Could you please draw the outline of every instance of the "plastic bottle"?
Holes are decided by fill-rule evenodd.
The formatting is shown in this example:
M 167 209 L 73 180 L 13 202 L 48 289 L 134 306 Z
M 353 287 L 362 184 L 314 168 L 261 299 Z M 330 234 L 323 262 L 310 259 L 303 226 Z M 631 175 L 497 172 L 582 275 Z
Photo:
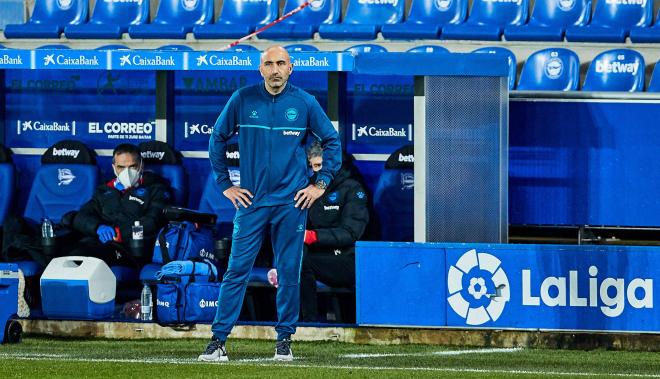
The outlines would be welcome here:
M 130 242 L 130 247 L 133 253 L 134 257 L 142 257 L 144 254 L 144 228 L 137 219 L 132 227 L 132 234 Z
M 152 293 L 150 287 L 146 284 L 145 284 L 141 293 L 141 320 L 146 321 L 152 321 Z
M 54 236 L 53 226 L 52 223 L 49 218 L 43 218 L 41 228 L 42 238 L 53 238 Z

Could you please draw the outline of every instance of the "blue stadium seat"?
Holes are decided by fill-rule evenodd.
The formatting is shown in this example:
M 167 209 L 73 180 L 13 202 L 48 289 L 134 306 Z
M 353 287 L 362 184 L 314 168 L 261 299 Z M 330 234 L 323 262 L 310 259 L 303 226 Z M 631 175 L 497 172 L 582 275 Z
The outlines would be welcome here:
M 591 23 L 588 25 L 579 27 L 575 26 L 568 27 L 566 31 L 566 40 L 572 42 L 624 42 L 633 27 L 648 27 L 652 21 L 653 1 L 605 1 L 601 0 L 596 4 Z
M 172 44 L 168 45 L 164 45 L 157 48 L 154 50 L 169 51 L 193 51 L 195 50 L 191 47 L 186 45 L 175 44 Z
M 519 0 L 519 2 L 495 2 L 488 0 L 475 0 L 472 4 L 471 12 L 466 23 L 455 25 L 447 25 L 442 28 L 441 37 L 445 39 L 460 40 L 488 40 L 497 41 L 501 39 L 504 27 L 512 25 L 522 25 L 527 21 L 528 15 L 528 0 Z
M 344 18 L 341 23 L 320 25 L 319 30 L 320 37 L 330 39 L 362 40 L 367 39 L 375 39 L 382 25 L 389 24 L 401 23 L 404 17 L 404 1 L 386 2 L 369 2 L 358 0 L 349 0 Z
M 653 71 L 649 85 L 647 89 L 647 92 L 660 92 L 660 66 L 657 61 L 656 63 L 653 70 Z
M 286 50 L 290 53 L 299 52 L 316 52 L 320 50 L 316 47 L 312 45 L 302 44 L 290 44 L 292 45 L 288 45 L 284 46 Z
M 634 92 L 643 90 L 645 81 L 645 61 L 641 54 L 636 51 L 628 49 L 615 49 L 601 53 L 593 59 L 587 71 L 582 91 L 619 91 Z
M 65 26 L 83 23 L 87 21 L 89 4 L 87 0 L 36 0 L 31 18 L 24 24 L 11 24 L 6 26 L 4 32 L 6 38 L 59 38 Z
M 120 39 L 123 33 L 127 32 L 129 26 L 148 22 L 150 0 L 142 0 L 140 1 L 96 1 L 93 14 L 88 23 L 84 24 L 65 26 L 64 33 L 67 38 L 74 39 Z
M 404 23 L 383 25 L 381 31 L 383 37 L 390 39 L 433 39 L 439 37 L 442 26 L 464 23 L 467 14 L 468 0 L 441 0 L 437 1 L 419 0 L 413 0 L 408 17 Z
M 0 226 L 3 225 L 5 217 L 10 209 L 11 209 L 16 188 L 16 177 L 14 165 L 12 162 L 11 151 L 0 144 L 0 194 L 2 194 L 0 197 Z
M 534 9 L 528 24 L 516 26 L 509 26 L 505 27 L 504 32 L 505 39 L 511 41 L 563 41 L 566 28 L 570 26 L 580 27 L 586 25 L 590 19 L 592 4 L 591 0 L 537 0 L 534 5 Z
M 344 51 L 352 53 L 353 55 L 363 53 L 378 53 L 387 52 L 386 48 L 380 45 L 374 44 L 358 44 L 345 49 Z
M 43 45 L 36 48 L 39 49 L 47 49 L 51 50 L 64 49 L 64 50 L 71 49 L 69 46 L 58 44 L 46 44 L 48 45 Z
M 145 166 L 145 171 L 151 171 L 168 180 L 174 196 L 173 203 L 179 206 L 185 206 L 187 203 L 187 190 L 188 186 L 185 173 L 182 164 L 182 155 L 164 142 L 154 140 L 140 143 L 139 146 Z
M 576 53 L 570 50 L 562 48 L 550 48 L 535 52 L 528 57 L 522 69 L 520 78 L 517 90 L 534 90 L 573 91 L 577 90 L 579 85 L 580 67 L 579 59 Z
M 253 32 L 256 28 L 268 23 L 276 19 L 278 14 L 278 1 L 274 0 L 265 0 L 261 1 L 224 1 L 222 6 L 221 15 L 214 24 L 198 25 L 193 28 L 193 32 L 196 38 L 201 39 L 231 39 L 243 37 Z
M 660 9 L 656 16 L 654 25 L 651 27 L 642 26 L 640 27 L 636 26 L 631 29 L 629 34 L 630 40 L 634 43 L 655 43 L 660 42 Z
M 260 50 L 259 49 L 253 46 L 244 44 L 239 44 L 227 49 L 226 51 L 245 52 L 257 52 Z
M 133 25 L 129 27 L 128 31 L 131 38 L 159 39 L 173 38 L 171 39 L 181 39 L 185 38 L 187 33 L 191 32 L 194 26 L 199 25 L 207 24 L 213 19 L 214 7 L 214 0 L 161 0 L 157 15 L 151 24 L 147 24 Z
M 236 210 L 231 202 L 222 193 L 215 180 L 213 172 L 211 172 L 208 177 L 201 196 L 199 204 L 199 211 L 209 213 L 217 214 L 217 221 L 218 237 L 230 237 L 233 229 L 233 221 Z M 239 157 L 238 144 L 230 144 L 227 149 L 227 163 L 229 168 L 230 178 L 234 185 L 240 185 Z
M 515 88 L 517 63 L 515 55 L 509 50 L 505 48 L 501 47 L 485 47 L 474 50 L 473 53 L 503 54 L 507 57 L 509 68 L 508 82 L 509 86 L 509 90 L 513 90 Z
M 389 241 L 413 241 L 414 219 L 413 207 L 414 191 L 414 163 L 407 160 L 403 162 L 398 161 L 399 155 L 411 156 L 414 150 L 413 145 L 407 145 L 392 153 L 385 164 L 385 169 L 379 179 L 374 192 L 374 207 L 380 222 L 383 239 Z
M 108 44 L 110 45 L 105 45 L 97 47 L 95 50 L 130 50 L 130 48 L 124 45 L 118 44 Z
M 318 30 L 320 25 L 327 24 L 334 24 L 340 21 L 341 13 L 341 0 L 317 0 L 311 2 L 311 4 L 299 12 L 294 16 L 288 18 L 264 31 L 259 34 L 260 38 L 267 39 L 311 39 Z M 306 0 L 287 0 L 283 10 L 283 14 L 290 12 L 306 2 Z
M 409 49 L 407 52 L 416 53 L 450 53 L 448 52 L 450 51 L 443 47 L 435 45 L 421 45 Z
M 65 140 L 57 143 L 48 148 L 41 158 L 42 165 L 37 171 L 31 187 L 23 217 L 35 224 L 40 223 L 42 218 L 48 217 L 55 223 L 60 221 L 61 217 L 68 211 L 76 210 L 92 197 L 94 191 L 99 182 L 99 173 L 94 152 L 79 141 Z

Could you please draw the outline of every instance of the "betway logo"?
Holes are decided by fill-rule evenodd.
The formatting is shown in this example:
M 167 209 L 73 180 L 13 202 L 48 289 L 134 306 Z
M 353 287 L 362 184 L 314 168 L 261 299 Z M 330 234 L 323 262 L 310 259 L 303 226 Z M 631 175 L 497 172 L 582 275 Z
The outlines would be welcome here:
M 608 277 L 601 280 L 599 285 L 598 270 L 597 266 L 591 266 L 588 273 L 589 277 L 588 296 L 580 297 L 581 293 L 585 296 L 587 291 L 578 289 L 578 278 L 580 273 L 575 270 L 569 271 L 568 279 L 564 277 L 547 277 L 538 285 L 532 286 L 533 276 L 531 270 L 522 270 L 522 299 L 523 305 L 532 306 L 540 306 L 541 300 L 546 306 L 595 307 L 600 306 L 600 310 L 605 316 L 614 317 L 621 315 L 625 307 L 626 302 L 636 309 L 646 308 L 653 309 L 653 279 L 634 278 L 626 285 L 625 278 L 614 278 Z M 614 296 L 610 296 L 612 289 L 614 290 Z M 533 292 L 532 288 L 539 288 Z M 551 287 L 554 289 L 551 296 Z M 533 296 L 537 293 L 541 296 Z
M 197 66 L 207 65 L 214 66 L 252 66 L 251 57 L 247 57 L 243 58 L 238 56 L 232 56 L 229 58 L 216 55 L 212 55 L 207 59 L 208 54 L 204 54 L 197 57 Z
M 144 200 L 141 199 L 137 197 L 130 195 L 129 196 L 128 200 L 130 201 L 134 201 L 139 203 L 140 205 L 144 205 Z
M 6 54 L 1 56 L 0 57 L 0 64 L 5 65 L 21 65 L 23 64 L 21 56 L 12 57 Z
M 64 148 L 61 149 L 53 148 L 52 153 L 53 156 L 60 156 L 77 158 L 80 152 L 80 150 L 76 150 Z
M 231 152 L 227 151 L 226 154 L 226 158 L 229 159 L 240 159 L 240 153 L 239 151 L 235 151 Z
M 358 0 L 359 5 L 360 4 L 377 5 L 389 5 L 396 6 L 398 2 L 398 0 Z
M 120 57 L 120 66 L 122 67 L 126 65 L 145 66 L 175 66 L 174 57 L 170 56 L 171 57 L 164 58 L 160 56 L 156 56 L 152 58 L 145 58 L 139 55 L 134 55 L 128 54 Z
M 90 122 L 88 126 L 88 133 L 93 134 L 103 133 L 110 134 L 151 134 L 153 130 L 153 125 L 149 122 L 142 123 L 126 122 L 106 122 L 101 129 L 99 122 Z
M 156 304 L 157 306 L 166 307 L 170 308 L 170 303 L 166 301 L 163 301 L 159 299 L 156 300 Z
M 339 206 L 337 205 L 333 205 L 335 206 L 324 206 L 324 210 L 328 211 L 329 210 L 339 210 Z
M 199 303 L 199 307 L 203 309 L 203 308 L 210 307 L 217 307 L 218 301 L 216 300 L 207 300 L 201 299 Z
M 634 5 L 645 6 L 647 0 L 605 0 L 606 4 L 613 5 Z
M 629 73 L 633 75 L 637 74 L 639 66 L 639 62 L 629 63 L 624 63 L 616 61 L 615 62 L 597 61 L 596 64 L 596 73 Z
M 141 154 L 142 158 L 147 159 L 153 159 L 162 160 L 164 157 L 165 152 L 159 152 L 147 151 L 143 151 L 145 152 L 141 152 Z
M 285 130 L 284 132 L 283 130 L 283 135 L 286 136 L 299 136 L 301 132 L 299 131 L 295 131 Z
M 306 59 L 300 59 L 298 58 L 294 60 L 293 65 L 299 67 L 328 67 L 330 66 L 327 56 L 322 59 L 318 59 L 314 57 L 310 57 Z
M 44 66 L 47 66 L 51 64 L 56 64 L 64 66 L 100 66 L 100 64 L 97 57 L 88 58 L 83 56 L 75 57 L 68 57 L 63 54 L 58 54 L 56 57 L 55 54 L 49 54 L 44 57 Z
M 404 155 L 401 153 L 399 153 L 398 160 L 400 162 L 407 162 L 414 163 L 414 155 Z

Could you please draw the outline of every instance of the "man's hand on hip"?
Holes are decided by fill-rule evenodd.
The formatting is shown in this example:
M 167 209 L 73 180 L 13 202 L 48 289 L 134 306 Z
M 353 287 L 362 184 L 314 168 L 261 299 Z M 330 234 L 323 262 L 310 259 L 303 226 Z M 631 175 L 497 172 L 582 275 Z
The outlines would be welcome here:
M 311 207 L 314 202 L 324 194 L 325 189 L 321 189 L 314 185 L 309 185 L 309 186 L 297 192 L 295 198 L 294 196 L 294 201 L 296 201 L 295 207 L 297 208 L 306 209 Z
M 237 210 L 239 208 L 239 204 L 245 208 L 252 204 L 250 199 L 254 197 L 249 190 L 242 188 L 238 186 L 232 186 L 223 192 L 223 195 L 229 199 Z

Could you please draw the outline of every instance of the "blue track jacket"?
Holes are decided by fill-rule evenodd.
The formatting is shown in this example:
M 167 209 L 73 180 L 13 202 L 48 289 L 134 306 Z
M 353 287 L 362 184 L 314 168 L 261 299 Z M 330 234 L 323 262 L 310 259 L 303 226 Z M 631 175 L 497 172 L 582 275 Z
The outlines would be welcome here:
M 270 206 L 292 203 L 296 192 L 306 187 L 309 182 L 305 147 L 308 137 L 312 135 L 321 141 L 323 149 L 323 166 L 316 179 L 323 180 L 329 185 L 341 166 L 341 146 L 338 135 L 327 116 L 314 97 L 303 90 L 289 83 L 281 93 L 274 96 L 266 91 L 264 82 L 244 87 L 234 92 L 215 123 L 209 144 L 209 156 L 216 181 L 222 192 L 232 186 L 229 176 L 226 160 L 227 141 L 237 132 L 239 140 L 241 187 L 247 189 L 255 196 L 252 200 L 253 206 Z

